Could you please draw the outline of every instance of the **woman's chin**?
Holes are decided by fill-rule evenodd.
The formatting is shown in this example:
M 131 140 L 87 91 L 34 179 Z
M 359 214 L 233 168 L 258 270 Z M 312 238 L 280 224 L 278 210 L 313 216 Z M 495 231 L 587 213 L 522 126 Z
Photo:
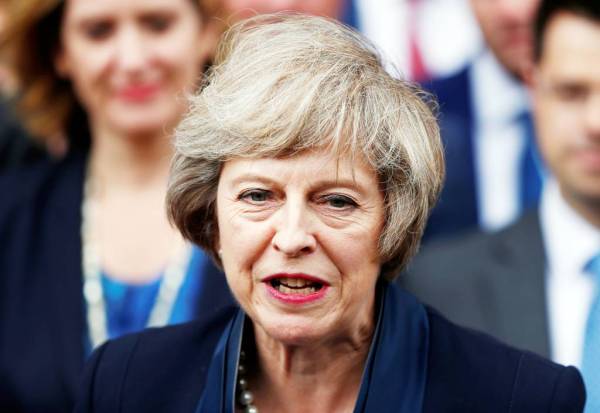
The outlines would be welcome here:
M 254 323 L 256 328 L 257 325 L 265 333 L 268 338 L 289 346 L 301 346 L 314 344 L 320 341 L 324 338 L 325 332 L 329 330 L 324 325 L 323 320 L 317 320 L 313 318 L 300 315 L 289 315 L 285 316 L 275 315 Z
M 118 111 L 113 110 L 106 119 L 111 129 L 116 130 L 125 135 L 134 136 L 165 134 L 172 130 L 179 118 L 177 113 L 171 110 L 167 111 L 151 107 L 145 108 L 141 107 L 139 108 L 123 108 Z

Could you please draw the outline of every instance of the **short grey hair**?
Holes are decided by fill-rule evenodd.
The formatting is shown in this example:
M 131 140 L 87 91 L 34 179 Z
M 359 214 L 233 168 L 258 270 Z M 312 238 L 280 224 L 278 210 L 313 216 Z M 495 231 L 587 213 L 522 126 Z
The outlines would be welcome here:
M 383 275 L 392 280 L 417 251 L 427 218 L 438 197 L 444 177 L 444 163 L 438 125 L 430 104 L 432 100 L 416 86 L 387 74 L 376 48 L 360 34 L 336 21 L 325 18 L 293 14 L 275 14 L 254 17 L 236 24 L 225 33 L 216 56 L 215 64 L 205 80 L 205 87 L 191 98 L 189 111 L 175 131 L 175 151 L 167 197 L 167 208 L 170 219 L 186 238 L 206 249 L 220 265 L 215 248 L 218 233 L 215 206 L 217 188 L 222 165 L 231 159 L 293 156 L 306 150 L 325 149 L 338 156 L 363 157 L 378 175 L 385 202 L 385 221 L 379 243 Z

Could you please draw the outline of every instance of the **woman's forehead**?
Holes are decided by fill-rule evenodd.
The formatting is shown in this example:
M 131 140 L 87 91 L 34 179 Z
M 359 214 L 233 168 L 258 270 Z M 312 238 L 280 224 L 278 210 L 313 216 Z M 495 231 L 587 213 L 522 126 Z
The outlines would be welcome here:
M 363 156 L 335 155 L 324 150 L 308 151 L 296 155 L 283 157 L 244 158 L 237 158 L 226 162 L 223 166 L 220 177 L 233 183 L 254 180 L 265 180 L 277 182 L 288 182 L 293 180 L 304 181 L 336 183 L 343 185 L 369 185 L 377 182 L 377 173 L 365 160 Z
M 101 16 L 125 15 L 154 12 L 174 11 L 182 7 L 186 8 L 192 3 L 191 0 L 129 0 L 125 1 L 119 0 L 67 0 L 66 5 L 67 17 L 80 19 L 91 18 Z

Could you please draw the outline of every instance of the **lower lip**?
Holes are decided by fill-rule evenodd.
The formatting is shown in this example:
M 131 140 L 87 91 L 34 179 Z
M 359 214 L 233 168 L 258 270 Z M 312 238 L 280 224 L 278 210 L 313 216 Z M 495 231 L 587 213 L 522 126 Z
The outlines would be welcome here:
M 149 85 L 145 86 L 140 86 L 123 88 L 116 93 L 120 98 L 127 101 L 136 102 L 142 102 L 151 99 L 160 89 L 159 85 Z
M 320 290 L 310 294 L 289 294 L 283 293 L 274 288 L 269 282 L 265 283 L 268 293 L 274 298 L 285 303 L 290 304 L 302 304 L 311 303 L 319 300 L 323 298 L 327 291 L 328 287 L 327 285 L 323 285 Z

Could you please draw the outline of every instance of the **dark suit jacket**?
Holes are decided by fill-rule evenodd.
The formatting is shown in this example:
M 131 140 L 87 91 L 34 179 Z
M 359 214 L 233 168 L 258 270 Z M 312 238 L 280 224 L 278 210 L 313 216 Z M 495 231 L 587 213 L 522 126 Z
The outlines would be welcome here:
M 424 237 L 425 242 L 442 235 L 454 234 L 478 227 L 478 213 L 473 145 L 474 133 L 474 110 L 471 98 L 472 92 L 470 80 L 470 65 L 450 77 L 433 80 L 422 85 L 435 96 L 439 103 L 439 118 L 442 142 L 444 146 L 446 166 L 446 180 L 439 201 L 428 222 Z
M 408 271 L 399 278 L 400 284 L 424 301 L 437 309 L 454 322 L 486 332 L 512 345 L 549 357 L 550 351 L 545 292 L 545 254 L 537 211 L 531 211 L 506 229 L 495 234 L 473 233 L 467 236 L 436 242 L 425 247 L 408 267 Z
M 576 369 L 562 367 L 533 354 L 508 347 L 483 334 L 459 327 L 449 322 L 433 310 L 428 308 L 429 344 L 423 413 L 468 412 L 497 413 L 582 412 L 585 397 L 582 380 Z M 96 352 L 87 366 L 76 413 L 195 412 L 204 387 L 208 366 L 218 339 L 226 325 L 227 316 L 218 317 L 210 324 L 190 323 L 178 326 L 150 330 L 109 342 Z M 389 409 L 376 413 L 396 412 L 398 407 L 390 404 Z
M 9 174 L 0 178 L 0 309 L 0 412 L 70 412 L 73 408 L 76 392 L 79 386 L 79 376 L 85 360 L 84 341 L 87 332 L 82 291 L 81 246 L 80 234 L 82 193 L 86 154 L 75 154 L 60 163 L 44 162 Z M 198 309 L 199 325 L 230 306 L 233 302 L 224 278 L 211 264 L 204 268 L 206 283 L 199 301 L 202 307 Z

